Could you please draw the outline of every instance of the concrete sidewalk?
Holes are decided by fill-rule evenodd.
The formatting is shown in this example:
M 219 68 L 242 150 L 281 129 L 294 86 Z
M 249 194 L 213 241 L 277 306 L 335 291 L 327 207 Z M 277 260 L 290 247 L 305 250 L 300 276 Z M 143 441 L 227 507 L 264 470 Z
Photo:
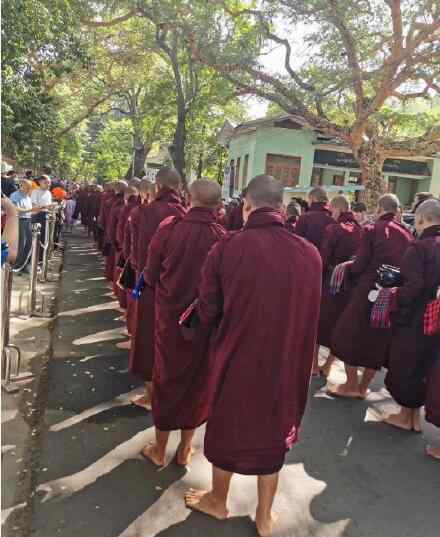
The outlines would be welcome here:
M 34 463 L 34 491 L 31 523 L 27 534 L 37 537 L 249 537 L 256 535 L 252 519 L 256 504 L 255 478 L 235 476 L 232 483 L 230 500 L 231 520 L 219 522 L 185 508 L 182 495 L 189 486 L 206 488 L 209 484 L 210 466 L 203 456 L 203 427 L 196 434 L 197 451 L 187 472 L 171 464 L 159 471 L 139 456 L 139 452 L 153 436 L 151 415 L 129 404 L 140 383 L 127 373 L 128 352 L 116 350 L 115 343 L 124 338 L 117 305 L 103 276 L 102 261 L 88 239 L 83 236 L 71 238 L 65 261 L 58 318 L 54 331 L 53 355 L 49 365 L 48 381 L 40 399 L 44 415 L 39 458 Z M 275 537 L 437 537 L 439 532 L 440 465 L 424 455 L 424 435 L 401 432 L 378 422 L 378 412 L 394 408 L 379 377 L 368 400 L 352 402 L 330 398 L 324 394 L 322 380 L 313 380 L 308 409 L 299 443 L 289 454 L 281 478 L 275 509 L 280 515 Z M 5 526 L 11 531 L 25 508 L 19 506 L 9 517 Z M 175 434 L 169 447 L 168 460 L 172 458 L 178 442 Z M 342 374 L 336 368 L 334 381 Z

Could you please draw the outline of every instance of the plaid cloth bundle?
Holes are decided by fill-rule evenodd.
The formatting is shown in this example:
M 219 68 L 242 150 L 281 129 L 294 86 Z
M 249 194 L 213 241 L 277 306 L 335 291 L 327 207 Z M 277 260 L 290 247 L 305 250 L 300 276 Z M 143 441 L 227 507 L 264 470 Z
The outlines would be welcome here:
M 440 332 L 440 297 L 427 304 L 424 315 L 424 335 L 430 336 L 435 335 Z
M 353 260 L 350 260 L 337 265 L 336 265 L 333 270 L 330 280 L 330 295 L 334 295 L 338 294 L 341 290 L 343 286 L 345 280 L 345 276 L 346 270 L 348 265 L 353 263 Z
M 397 290 L 397 287 L 393 287 L 391 288 L 381 288 L 372 308 L 370 316 L 370 325 L 374 328 L 391 328 L 390 313 L 392 308 L 394 296 Z

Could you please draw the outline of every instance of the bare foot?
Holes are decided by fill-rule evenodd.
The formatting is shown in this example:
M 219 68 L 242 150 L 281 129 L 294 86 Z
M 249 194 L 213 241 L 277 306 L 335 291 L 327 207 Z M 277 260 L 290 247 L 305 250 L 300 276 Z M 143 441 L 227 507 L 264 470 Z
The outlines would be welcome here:
M 366 395 L 362 393 L 359 389 L 354 388 L 346 384 L 339 385 L 329 385 L 326 392 L 330 395 L 337 397 L 353 399 L 365 399 Z
M 151 402 L 146 396 L 141 396 L 136 398 L 131 401 L 134 405 L 142 408 L 149 411 L 152 409 Z
M 121 342 L 116 344 L 116 347 L 119 349 L 126 350 L 130 350 L 131 348 L 131 340 L 126 340 L 128 341 Z
M 159 467 L 164 466 L 165 460 L 165 456 L 160 454 L 158 451 L 157 446 L 154 442 L 151 442 L 142 450 L 141 454 L 143 457 L 149 460 L 154 464 Z
M 426 446 L 426 453 L 430 456 L 438 460 L 440 460 L 440 447 L 438 447 L 428 446 L 430 445 Z
M 190 489 L 185 495 L 185 503 L 187 508 L 201 512 L 220 520 L 225 520 L 228 516 L 228 511 L 223 503 L 215 498 L 211 492 L 204 491 L 200 490 Z
M 264 516 L 259 514 L 258 510 L 257 510 L 255 522 L 256 524 L 258 535 L 261 537 L 270 537 L 272 534 L 273 528 L 277 521 L 278 517 L 275 513 L 271 513 L 270 517 Z
M 187 446 L 184 450 L 180 444 L 179 445 L 174 458 L 174 462 L 178 465 L 184 467 L 188 466 L 191 460 L 192 456 L 195 452 L 196 450 L 192 447 L 194 446 Z
M 383 422 L 393 426 L 404 430 L 411 431 L 413 427 L 412 422 L 411 416 L 410 415 L 409 419 L 402 416 L 400 412 L 396 414 L 391 414 L 383 420 Z
M 416 432 L 420 433 L 422 429 L 421 426 L 420 414 L 420 410 L 418 409 L 414 409 L 412 417 L 412 429 Z

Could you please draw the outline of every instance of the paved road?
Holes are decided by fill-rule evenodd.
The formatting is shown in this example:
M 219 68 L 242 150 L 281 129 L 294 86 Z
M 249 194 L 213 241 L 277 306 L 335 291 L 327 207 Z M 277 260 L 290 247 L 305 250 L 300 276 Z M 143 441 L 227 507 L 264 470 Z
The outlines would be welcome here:
M 256 498 L 254 478 L 234 476 L 230 505 L 232 518 L 223 523 L 185 509 L 181 495 L 189 486 L 206 487 L 209 482 L 210 468 L 202 453 L 203 429 L 199 430 L 196 439 L 198 449 L 188 473 L 171 465 L 159 472 L 137 454 L 153 435 L 151 415 L 129 404 L 131 392 L 139 386 L 138 381 L 127 373 L 127 353 L 116 350 L 115 343 L 122 338 L 118 311 L 102 274 L 102 263 L 88 239 L 79 235 L 70 239 L 61 289 L 60 312 L 55 332 L 54 355 L 50 363 L 48 393 L 32 530 L 33 537 L 254 537 L 254 527 L 249 515 L 255 512 Z M 288 455 L 275 508 L 281 515 L 276 537 L 439 537 L 440 465 L 424 456 L 422 435 L 404 433 L 377 422 L 377 409 L 391 409 L 389 398 L 380 380 L 366 403 L 329 399 L 322 390 L 322 381 L 314 381 L 300 444 Z M 174 437 L 168 453 L 171 460 L 178 441 Z

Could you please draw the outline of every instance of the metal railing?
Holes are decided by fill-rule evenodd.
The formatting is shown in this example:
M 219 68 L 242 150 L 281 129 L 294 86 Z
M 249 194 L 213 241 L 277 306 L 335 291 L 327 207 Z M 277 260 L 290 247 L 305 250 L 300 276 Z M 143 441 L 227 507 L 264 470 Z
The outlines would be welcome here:
M 10 343 L 10 327 L 13 274 L 22 271 L 30 262 L 29 283 L 29 295 L 26 314 L 30 317 L 44 317 L 48 318 L 52 316 L 50 312 L 45 311 L 44 297 L 42 296 L 40 309 L 37 307 L 38 297 L 38 283 L 44 283 L 49 281 L 49 266 L 54 250 L 54 240 L 56 221 L 56 211 L 49 211 L 46 215 L 44 244 L 41 240 L 41 224 L 32 224 L 32 246 L 25 262 L 19 267 L 12 268 L 7 262 L 1 269 L 2 283 L 1 312 L 2 329 L 1 340 L 1 370 L 2 388 L 9 393 L 17 391 L 19 387 L 16 383 L 32 376 L 30 373 L 20 374 L 21 360 L 21 352 L 18 346 Z M 40 264 L 40 254 L 42 248 L 43 254 Z M 15 356 L 15 364 L 13 359 Z

